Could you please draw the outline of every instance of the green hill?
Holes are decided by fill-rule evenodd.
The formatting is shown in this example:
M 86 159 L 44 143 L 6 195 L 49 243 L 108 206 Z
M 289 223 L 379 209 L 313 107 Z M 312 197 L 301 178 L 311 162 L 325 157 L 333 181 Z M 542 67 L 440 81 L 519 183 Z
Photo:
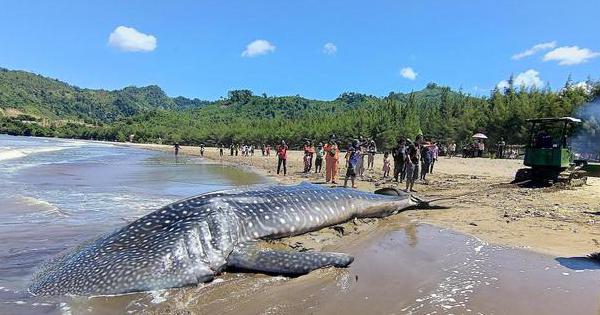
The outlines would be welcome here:
M 67 120 L 84 121 L 88 123 L 99 122 L 111 122 L 121 118 L 132 116 L 150 110 L 187 108 L 203 106 L 204 102 L 197 100 L 191 100 L 181 97 L 174 99 L 169 97 L 156 85 L 144 87 L 128 87 L 115 91 L 84 89 L 53 79 L 23 71 L 16 71 L 0 68 L 0 108 L 9 112 L 19 112 L 41 118 L 52 120 Z

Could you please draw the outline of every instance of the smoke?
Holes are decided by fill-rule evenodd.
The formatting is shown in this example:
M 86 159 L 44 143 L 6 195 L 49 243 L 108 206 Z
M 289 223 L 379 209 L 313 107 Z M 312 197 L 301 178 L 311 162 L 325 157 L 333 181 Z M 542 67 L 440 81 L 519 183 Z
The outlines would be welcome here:
M 600 161 L 600 97 L 598 97 L 592 101 L 585 104 L 576 112 L 575 117 L 582 119 L 583 123 L 580 127 L 571 141 L 571 145 L 573 150 L 579 158 L 597 161 Z

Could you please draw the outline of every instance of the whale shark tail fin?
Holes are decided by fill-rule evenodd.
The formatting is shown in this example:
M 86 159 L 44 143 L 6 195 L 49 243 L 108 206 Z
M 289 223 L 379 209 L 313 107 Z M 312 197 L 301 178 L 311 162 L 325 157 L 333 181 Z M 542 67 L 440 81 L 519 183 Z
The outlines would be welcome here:
M 406 192 L 398 189 L 394 187 L 385 187 L 379 189 L 374 192 L 376 194 L 394 196 L 400 196 L 400 197 L 404 196 L 411 199 L 415 204 L 414 208 L 421 209 L 446 209 L 450 208 L 446 206 L 435 205 L 431 204 L 431 203 L 443 200 L 457 199 L 454 197 L 446 197 L 438 198 L 430 200 L 424 200 L 416 196 Z
M 432 203 L 444 200 L 448 200 L 457 199 L 453 197 L 445 197 L 428 200 L 424 200 L 416 196 L 412 195 L 411 194 L 411 199 L 416 203 L 415 208 L 420 209 L 447 209 L 451 208 L 449 206 L 445 206 L 432 204 Z
M 227 260 L 227 266 L 234 269 L 240 270 L 261 272 L 269 274 L 288 275 L 299 275 L 306 274 L 316 269 L 332 266 L 335 267 L 345 267 L 352 263 L 354 258 L 345 254 L 329 252 L 305 252 L 285 251 L 266 249 L 261 249 L 253 245 L 244 244 L 244 246 L 239 246 L 234 249 Z

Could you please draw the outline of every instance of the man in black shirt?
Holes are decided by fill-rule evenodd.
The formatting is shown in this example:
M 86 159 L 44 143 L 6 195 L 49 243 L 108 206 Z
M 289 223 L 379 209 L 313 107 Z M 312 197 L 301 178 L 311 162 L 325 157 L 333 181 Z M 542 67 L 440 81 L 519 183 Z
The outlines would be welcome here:
M 406 192 L 410 192 L 414 191 L 413 188 L 415 180 L 418 178 L 419 170 L 419 150 L 417 144 L 410 143 L 407 148 L 406 153 L 406 158 L 405 162 L 406 168 Z
M 404 138 L 398 139 L 397 146 L 392 150 L 392 155 L 394 159 L 394 180 L 397 182 L 402 182 L 405 177 L 405 169 L 406 147 L 406 142 Z

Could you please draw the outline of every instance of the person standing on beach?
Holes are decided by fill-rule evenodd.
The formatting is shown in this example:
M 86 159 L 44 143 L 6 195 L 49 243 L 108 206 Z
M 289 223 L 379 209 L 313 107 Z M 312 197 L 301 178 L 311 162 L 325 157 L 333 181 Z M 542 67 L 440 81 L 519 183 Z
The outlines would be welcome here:
M 391 162 L 389 157 L 389 153 L 387 152 L 384 153 L 383 164 L 383 168 L 382 166 L 383 174 L 383 178 L 385 178 L 389 177 L 390 173 L 391 165 L 390 167 Z
M 419 152 L 416 146 L 416 144 L 410 143 L 407 149 L 407 153 L 405 158 L 406 170 L 406 187 L 405 192 L 413 192 L 414 181 L 418 178 L 418 168 L 419 158 L 418 156 Z
M 240 149 L 240 145 L 238 144 L 236 145 L 235 146 L 235 156 L 239 156 L 238 155 Z
M 500 139 L 500 140 L 497 145 L 498 148 L 497 153 L 497 158 L 502 159 L 504 158 L 506 143 L 503 138 L 502 136 Z
M 358 151 L 359 155 L 357 164 L 356 165 L 356 169 L 355 169 L 358 176 L 362 179 L 365 168 L 364 164 L 364 158 L 366 154 L 367 150 L 367 141 L 361 136 L 360 135 L 358 142 Z
M 234 145 L 232 142 L 230 145 L 230 156 L 233 156 L 234 154 Z
M 362 154 L 361 153 L 360 143 L 359 140 L 355 139 L 348 149 L 346 155 L 347 166 L 347 170 L 346 175 L 344 181 L 344 188 L 346 188 L 349 178 L 352 184 L 352 188 L 357 188 L 355 184 L 355 179 L 357 175 L 356 170 L 358 164 Z
M 276 147 L 277 151 L 278 159 L 277 174 L 280 174 L 281 167 L 283 164 L 283 175 L 286 176 L 287 170 L 286 166 L 287 154 L 288 147 L 285 142 L 286 141 L 282 140 L 280 145 Z
M 323 160 L 324 153 L 323 144 L 320 142 L 317 147 L 315 153 L 316 157 L 315 158 L 315 173 L 321 173 L 322 164 Z
M 429 173 L 433 174 L 434 165 L 437 160 L 438 160 L 439 152 L 439 148 L 437 144 L 437 143 L 434 142 L 430 148 L 431 153 L 432 157 L 430 167 Z
M 200 145 L 200 153 L 203 158 L 204 156 L 204 148 L 205 150 L 204 145 L 203 143 L 201 144 Z
M 376 144 L 374 140 L 371 140 L 368 147 L 367 152 L 368 156 L 367 165 L 367 169 L 372 170 L 374 169 L 374 161 L 375 155 L 377 151 Z
M 448 147 L 448 158 L 452 158 L 456 153 L 456 145 L 454 141 L 452 141 Z
M 420 147 L 421 164 L 420 175 L 420 180 L 426 181 L 425 180 L 430 168 L 432 156 L 430 149 L 430 144 L 427 142 Z
M 335 140 L 335 135 L 333 135 L 328 143 L 324 146 L 326 166 L 326 181 L 327 183 L 331 182 L 333 184 L 337 184 L 336 180 L 338 174 L 338 170 L 339 150 Z
M 224 146 L 225 145 L 221 144 L 220 143 L 219 152 L 220 157 L 223 157 L 224 153 Z
M 315 150 L 310 141 L 306 141 L 305 145 L 304 146 L 304 173 L 308 173 L 310 172 L 312 168 L 312 164 L 313 156 L 315 152 Z
M 394 161 L 394 180 L 397 182 L 402 182 L 405 177 L 405 171 L 406 149 L 406 141 L 404 138 L 400 138 L 397 143 L 397 146 L 393 149 L 392 154 Z
M 180 145 L 176 142 L 174 145 L 174 153 L 176 157 L 177 157 L 179 153 Z

